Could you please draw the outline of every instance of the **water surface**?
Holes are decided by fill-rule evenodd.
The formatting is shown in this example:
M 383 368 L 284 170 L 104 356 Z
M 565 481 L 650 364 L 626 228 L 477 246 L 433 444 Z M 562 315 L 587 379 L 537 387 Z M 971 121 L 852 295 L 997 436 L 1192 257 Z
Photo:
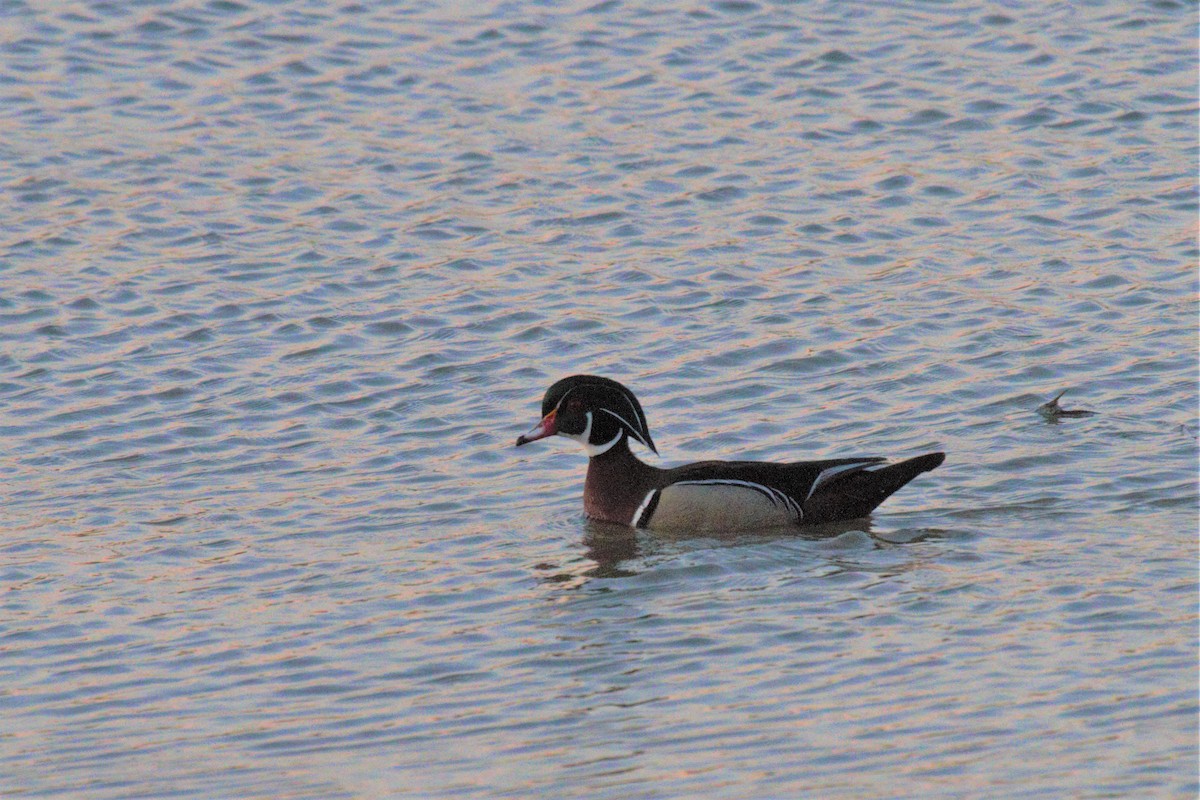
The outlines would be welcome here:
M 0 2 L 0 605 L 0 789 L 7 797 L 171 797 L 1194 797 L 1197 792 L 1197 186 L 1195 5 L 1183 3 L 553 3 Z M 583 453 L 563 439 L 514 450 L 551 381 L 584 370 L 623 380 L 640 396 L 664 464 L 709 457 L 791 459 L 947 451 L 947 463 L 889 500 L 872 518 L 815 535 L 667 536 L 610 528 L 582 518 Z M 1065 387 L 1064 404 L 1098 414 L 1048 423 L 1035 408 Z

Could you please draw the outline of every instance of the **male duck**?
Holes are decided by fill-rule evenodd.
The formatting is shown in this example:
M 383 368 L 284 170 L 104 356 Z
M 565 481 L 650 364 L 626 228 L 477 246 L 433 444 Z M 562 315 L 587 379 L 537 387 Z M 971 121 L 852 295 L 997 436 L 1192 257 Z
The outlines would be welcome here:
M 632 438 L 656 453 L 640 403 L 629 389 L 612 379 L 577 374 L 558 381 L 547 390 L 542 403 L 543 420 L 516 441 L 518 446 L 557 434 L 579 441 L 590 456 L 584 491 L 584 510 L 590 518 L 637 527 L 722 531 L 822 523 L 863 517 L 918 474 L 934 469 L 944 461 L 944 452 L 930 453 L 888 466 L 883 458 L 848 458 L 780 464 L 744 461 L 704 461 L 663 470 L 644 463 L 631 453 L 627 441 Z

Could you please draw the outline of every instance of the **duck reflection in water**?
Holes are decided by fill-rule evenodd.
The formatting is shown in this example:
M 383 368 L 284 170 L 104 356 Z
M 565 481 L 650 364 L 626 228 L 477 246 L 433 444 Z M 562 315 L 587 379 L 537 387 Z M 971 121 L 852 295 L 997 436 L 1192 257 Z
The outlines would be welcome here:
M 583 576 L 591 578 L 617 578 L 634 576 L 641 571 L 636 561 L 655 554 L 662 544 L 693 542 L 697 547 L 712 546 L 734 546 L 750 542 L 762 542 L 777 539 L 793 540 L 797 538 L 813 541 L 834 539 L 851 532 L 871 535 L 872 526 L 870 518 L 814 525 L 801 529 L 784 527 L 752 531 L 735 531 L 727 533 L 671 531 L 648 532 L 630 528 L 626 526 L 589 519 L 585 521 L 583 543 L 586 549 L 583 556 L 595 562 L 595 566 L 582 572 Z

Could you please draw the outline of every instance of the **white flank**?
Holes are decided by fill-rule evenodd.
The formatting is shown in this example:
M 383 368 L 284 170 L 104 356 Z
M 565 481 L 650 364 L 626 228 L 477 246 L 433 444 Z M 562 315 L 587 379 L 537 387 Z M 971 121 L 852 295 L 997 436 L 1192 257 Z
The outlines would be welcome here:
M 752 489 L 766 496 L 775 505 L 785 507 L 797 523 L 803 519 L 803 511 L 793 498 L 781 491 L 759 483 L 734 479 L 702 479 L 696 480 L 679 481 L 671 485 L 721 485 L 738 486 Z

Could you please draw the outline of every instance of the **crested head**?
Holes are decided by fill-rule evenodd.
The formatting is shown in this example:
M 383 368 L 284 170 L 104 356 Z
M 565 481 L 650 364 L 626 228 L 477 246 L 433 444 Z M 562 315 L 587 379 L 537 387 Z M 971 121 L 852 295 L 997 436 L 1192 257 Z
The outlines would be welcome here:
M 556 434 L 562 435 L 580 442 L 591 456 L 601 455 L 628 438 L 632 438 L 657 453 L 640 404 L 632 392 L 617 381 L 602 377 L 589 375 L 574 375 L 555 382 L 545 393 L 542 404 L 543 421 L 531 431 L 517 440 L 518 445 Z

